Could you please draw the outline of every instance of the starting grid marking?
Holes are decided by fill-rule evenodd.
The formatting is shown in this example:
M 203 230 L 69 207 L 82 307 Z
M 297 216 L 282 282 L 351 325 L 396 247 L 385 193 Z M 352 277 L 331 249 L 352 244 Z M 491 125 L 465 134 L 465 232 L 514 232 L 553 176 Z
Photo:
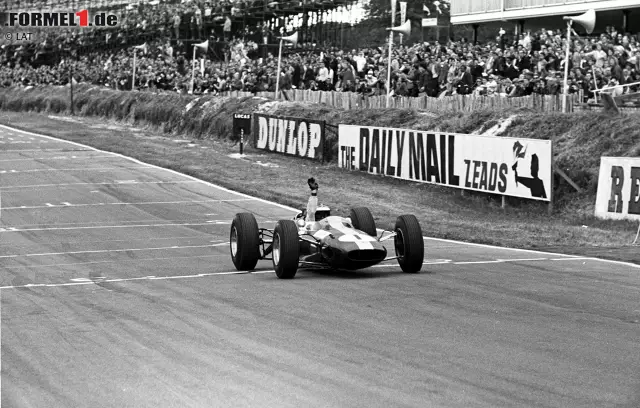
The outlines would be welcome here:
M 14 140 L 11 138 L 9 138 L 9 141 L 0 140 L 0 144 L 7 144 L 11 145 L 16 144 L 39 144 L 43 143 L 44 144 L 49 143 L 49 141 L 42 141 L 22 140 Z
M 58 283 L 14 285 L 0 286 L 1 289 L 44 288 L 71 287 L 76 286 L 97 285 L 105 283 L 118 283 L 140 281 L 175 280 L 201 278 L 217 276 L 236 275 L 250 275 L 275 273 L 274 269 L 253 271 L 232 271 L 192 274 L 193 275 L 179 275 L 157 276 L 152 275 L 143 277 L 129 278 L 115 278 L 109 279 L 105 277 L 83 278 L 74 278 L 69 282 Z M 433 260 L 425 260 L 424 265 L 447 264 L 455 265 L 462 263 L 443 259 L 435 259 Z M 532 261 L 532 259 L 510 259 L 498 260 L 502 262 Z M 577 257 L 573 258 L 560 258 L 556 259 L 550 258 L 544 260 L 581 260 L 590 258 L 582 258 Z M 378 267 L 391 267 L 391 265 L 378 265 Z M 114 262 L 112 261 L 98 261 L 101 263 Z M 216 245 L 226 245 L 229 243 L 224 243 Z M 539 262 L 543 258 L 536 258 Z
M 28 269 L 49 268 L 67 266 L 92 265 L 99 264 L 105 264 L 117 262 L 121 263 L 124 262 L 138 262 L 153 261 L 170 260 L 212 258 L 228 257 L 228 254 L 211 254 L 209 255 L 199 255 L 177 256 L 167 257 L 145 258 L 141 258 L 116 261 L 110 260 L 65 263 L 47 264 L 29 266 L 25 265 L 7 266 L 5 268 L 14 270 L 17 269 Z
M 73 155 L 74 156 L 65 156 L 43 157 L 29 157 L 14 159 L 4 159 L 0 160 L 0 162 L 17 162 L 21 161 L 46 160 L 71 160 L 69 159 L 92 160 L 98 158 L 114 158 L 114 155 L 101 155 L 85 156 L 81 157 Z M 89 151 L 91 150 L 86 150 Z
M 123 278 L 107 279 L 103 277 L 89 278 L 78 278 L 72 279 L 72 282 L 63 283 L 41 284 L 9 285 L 11 286 L 0 286 L 0 289 L 10 289 L 33 288 L 44 287 L 48 288 L 76 286 L 97 285 L 107 283 L 127 282 L 138 281 L 172 280 L 175 279 L 188 279 L 208 277 L 212 276 L 229 275 L 261 274 L 272 273 L 276 271 L 270 270 L 265 271 L 238 271 L 224 272 L 204 273 L 192 275 L 159 276 L 149 276 L 133 278 Z
M 232 221 L 224 220 L 209 220 L 201 223 L 168 223 L 146 224 L 132 224 L 110 225 L 93 225 L 58 227 L 30 227 L 26 228 L 8 227 L 0 228 L 0 233 L 15 233 L 37 231 L 57 231 L 80 230 L 103 229 L 135 228 L 159 228 L 181 226 L 198 226 L 219 225 L 230 225 Z
M 198 182 L 191 180 L 162 181 L 147 181 L 125 180 L 115 180 L 117 181 L 103 182 L 95 182 L 73 183 L 44 184 L 32 185 L 22 185 L 4 186 L 0 186 L 0 190 L 16 189 L 33 188 L 60 187 L 75 186 L 98 185 L 104 185 L 139 184 L 193 184 Z
M 83 167 L 75 168 L 53 169 L 49 169 L 45 168 L 41 169 L 17 170 L 14 169 L 10 170 L 0 170 L 0 174 L 13 174 L 22 173 L 45 172 L 49 173 L 52 172 L 58 172 L 79 171 L 83 172 L 88 171 L 125 171 L 141 169 L 149 168 L 152 169 L 152 167 L 148 166 L 135 166 L 127 168 L 111 167 L 101 167 L 91 168 Z
M 204 245 L 182 246 L 157 247 L 147 248 L 136 248 L 114 249 L 89 250 L 83 251 L 54 252 L 48 253 L 17 254 L 7 255 L 0 255 L 0 259 L 5 259 L 9 258 L 13 259 L 25 257 L 39 257 L 54 256 L 71 255 L 88 254 L 107 253 L 130 252 L 152 251 L 165 250 L 176 250 L 200 248 L 207 248 L 224 246 L 230 244 L 227 242 Z
M 54 208 L 74 208 L 83 207 L 106 206 L 128 206 L 149 205 L 172 204 L 192 204 L 215 203 L 234 202 L 253 201 L 256 199 L 244 198 L 242 199 L 212 200 L 199 200 L 177 201 L 163 201 L 141 202 L 126 202 L 104 203 L 73 204 L 67 202 L 58 204 L 45 203 L 44 205 L 29 206 L 7 207 L 2 208 L 3 211 L 14 210 L 37 209 Z

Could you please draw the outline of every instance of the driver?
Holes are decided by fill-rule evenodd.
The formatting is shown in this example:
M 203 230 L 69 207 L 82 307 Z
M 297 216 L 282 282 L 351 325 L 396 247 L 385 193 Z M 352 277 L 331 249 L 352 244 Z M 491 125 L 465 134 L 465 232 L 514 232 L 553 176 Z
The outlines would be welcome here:
M 306 211 L 306 222 L 315 222 L 316 220 L 315 216 L 317 209 L 318 202 L 317 199 L 317 194 L 319 186 L 314 177 L 310 177 L 308 181 L 309 188 L 311 189 L 311 193 L 307 204 Z
M 306 207 L 305 216 L 306 228 L 307 230 L 316 231 L 321 228 L 318 222 L 330 215 L 330 209 L 327 207 L 322 205 L 318 206 L 317 194 L 319 186 L 314 177 L 308 178 L 308 183 L 311 193 Z

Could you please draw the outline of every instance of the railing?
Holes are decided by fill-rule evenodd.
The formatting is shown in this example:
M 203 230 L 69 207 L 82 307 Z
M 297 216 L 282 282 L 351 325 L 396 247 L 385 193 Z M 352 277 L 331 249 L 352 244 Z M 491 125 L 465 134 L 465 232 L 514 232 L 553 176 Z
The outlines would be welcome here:
M 626 84 L 622 84 L 614 86 L 604 87 L 593 91 L 596 96 L 596 101 L 597 99 L 597 94 L 605 92 L 610 93 L 609 91 L 618 88 L 622 88 L 640 85 L 640 81 L 638 82 L 630 83 Z
M 562 95 L 541 95 L 535 94 L 530 96 L 518 97 L 510 97 L 498 96 L 492 97 L 468 95 L 456 95 L 437 98 L 424 96 L 420 97 L 395 97 L 390 99 L 390 108 L 426 110 L 436 112 L 470 112 L 478 110 L 488 110 L 529 109 L 542 112 L 562 112 Z M 361 94 L 349 92 L 333 92 L 298 90 L 282 91 L 281 100 L 286 100 L 294 102 L 306 102 L 324 104 L 341 109 L 349 110 L 360 109 L 375 109 L 386 108 L 386 96 L 365 96 Z M 570 94 L 567 112 L 574 112 L 574 106 L 579 105 L 581 96 L 577 94 Z M 255 96 L 248 92 L 228 92 L 227 96 L 244 97 Z M 261 97 L 274 98 L 274 92 L 261 92 L 254 95 Z

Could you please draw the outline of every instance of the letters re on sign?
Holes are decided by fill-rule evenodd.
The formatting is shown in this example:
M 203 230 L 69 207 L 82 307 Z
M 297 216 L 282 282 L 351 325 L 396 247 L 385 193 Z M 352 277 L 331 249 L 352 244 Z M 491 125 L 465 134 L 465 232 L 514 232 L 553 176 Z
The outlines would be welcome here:
M 345 125 L 339 125 L 339 167 L 407 180 L 544 201 L 550 201 L 552 148 L 551 141 L 541 140 L 444 133 L 388 128 Z
M 325 122 L 321 121 L 296 118 L 281 117 L 263 114 L 254 114 L 254 141 L 257 148 L 272 152 L 276 152 L 294 156 L 312 159 L 323 159 L 325 132 Z
M 640 158 L 601 157 L 595 209 L 595 216 L 600 218 L 611 219 L 619 219 L 640 220 Z

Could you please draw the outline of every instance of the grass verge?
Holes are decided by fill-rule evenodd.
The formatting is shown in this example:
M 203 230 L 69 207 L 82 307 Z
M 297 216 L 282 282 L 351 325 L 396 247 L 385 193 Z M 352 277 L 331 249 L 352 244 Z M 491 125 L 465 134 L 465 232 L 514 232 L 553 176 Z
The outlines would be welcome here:
M 639 247 L 630 245 L 635 235 L 636 224 L 628 222 L 601 221 L 588 214 L 586 202 L 591 199 L 588 192 L 574 201 L 567 201 L 559 212 L 550 218 L 540 203 L 512 201 L 510 206 L 502 210 L 499 202 L 484 194 L 467 194 L 463 198 L 458 190 L 438 186 L 418 184 L 356 172 L 349 172 L 336 168 L 335 163 L 324 164 L 266 153 L 247 147 L 248 158 L 236 159 L 228 156 L 239 148 L 223 138 L 198 139 L 191 133 L 191 144 L 176 142 L 177 136 L 169 137 L 154 125 L 139 122 L 135 125 L 118 120 L 87 116 L 59 117 L 33 112 L 28 113 L 3 111 L 0 117 L 0 123 L 22 129 L 81 143 L 101 149 L 127 155 L 145 162 L 176 170 L 244 193 L 295 207 L 305 206 L 307 195 L 306 179 L 313 174 L 320 182 L 320 201 L 330 205 L 336 214 L 347 214 L 350 207 L 365 205 L 371 209 L 379 227 L 390 226 L 399 214 L 416 213 L 426 235 L 434 237 L 520 248 L 554 251 L 587 256 L 594 256 L 640 263 Z M 537 127 L 540 137 L 545 134 Z

